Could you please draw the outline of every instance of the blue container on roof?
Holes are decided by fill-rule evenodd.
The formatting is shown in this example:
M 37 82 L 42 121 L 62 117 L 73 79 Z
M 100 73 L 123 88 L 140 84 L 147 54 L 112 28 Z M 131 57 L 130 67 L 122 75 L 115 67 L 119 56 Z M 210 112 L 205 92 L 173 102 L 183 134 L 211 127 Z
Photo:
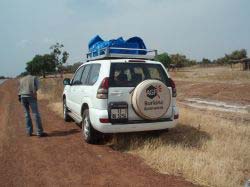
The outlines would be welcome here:
M 141 50 L 135 50 L 137 49 L 146 49 L 146 46 L 145 45 L 143 41 L 140 37 L 134 37 L 130 38 L 127 40 L 125 40 L 121 37 L 119 37 L 119 38 L 106 41 L 105 41 L 98 35 L 91 39 L 88 45 L 89 51 L 90 53 L 91 51 L 94 58 L 94 56 L 103 55 L 98 52 L 102 51 L 100 50 L 108 47 L 123 48 L 136 49 L 134 50 L 115 49 L 110 49 L 109 53 L 126 54 L 134 54 L 145 55 L 147 54 L 146 50 L 145 51 Z M 102 53 L 104 53 L 103 50 Z

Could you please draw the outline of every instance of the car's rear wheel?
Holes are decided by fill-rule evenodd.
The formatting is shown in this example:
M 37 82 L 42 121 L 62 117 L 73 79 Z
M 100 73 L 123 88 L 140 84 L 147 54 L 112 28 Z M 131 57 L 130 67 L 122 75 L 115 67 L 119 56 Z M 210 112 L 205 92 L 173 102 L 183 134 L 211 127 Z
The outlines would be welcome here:
M 84 140 L 88 143 L 92 144 L 96 143 L 97 139 L 98 141 L 99 136 L 98 136 L 99 134 L 98 133 L 92 126 L 89 115 L 89 110 L 87 109 L 85 110 L 84 111 L 82 117 L 82 132 Z
M 64 121 L 69 122 L 71 119 L 68 113 L 69 112 L 66 104 L 66 100 L 64 98 L 63 100 L 63 115 Z

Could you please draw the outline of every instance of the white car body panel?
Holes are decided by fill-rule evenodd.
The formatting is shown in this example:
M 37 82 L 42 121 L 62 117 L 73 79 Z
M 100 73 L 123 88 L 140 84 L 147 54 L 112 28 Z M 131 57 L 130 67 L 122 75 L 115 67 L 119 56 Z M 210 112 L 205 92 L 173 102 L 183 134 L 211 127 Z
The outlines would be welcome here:
M 110 87 L 108 91 L 108 99 L 100 99 L 96 98 L 97 91 L 102 81 L 105 77 L 109 77 L 110 71 L 111 63 L 125 63 L 130 59 L 119 59 L 115 60 L 98 60 L 86 63 L 85 63 L 77 69 L 83 66 L 90 64 L 101 64 L 99 75 L 97 80 L 94 85 L 78 85 L 74 86 L 66 85 L 63 94 L 66 99 L 66 103 L 69 110 L 81 118 L 83 105 L 86 104 L 89 109 L 90 120 L 94 129 L 103 133 L 116 133 L 127 132 L 144 131 L 165 129 L 174 127 L 178 123 L 174 116 L 179 114 L 178 108 L 176 106 L 176 98 L 172 97 L 170 106 L 166 114 L 161 118 L 167 118 L 172 120 L 168 120 L 159 122 L 154 121 L 150 122 L 143 122 L 143 119 L 136 114 L 131 106 L 131 102 L 130 91 L 135 87 Z M 135 123 L 118 124 L 106 123 L 101 123 L 99 118 L 108 118 L 108 102 L 120 102 L 122 101 L 127 102 L 129 107 L 128 106 L 128 111 L 129 121 L 141 120 L 141 122 Z M 145 63 L 155 64 L 159 64 L 163 66 L 160 62 L 145 60 Z M 170 77 L 167 72 L 164 67 L 164 70 L 169 78 Z

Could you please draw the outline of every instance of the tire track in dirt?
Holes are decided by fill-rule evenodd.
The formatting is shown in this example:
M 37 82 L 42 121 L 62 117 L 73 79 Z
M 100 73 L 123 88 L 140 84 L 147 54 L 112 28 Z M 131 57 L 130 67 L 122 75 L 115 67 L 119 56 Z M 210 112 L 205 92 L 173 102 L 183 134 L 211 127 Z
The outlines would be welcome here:
M 229 82 L 220 83 L 216 82 L 194 82 L 182 80 L 177 80 L 176 83 L 177 88 L 178 100 L 181 100 L 189 98 L 197 98 L 214 100 L 235 104 L 249 105 L 250 103 L 250 83 L 237 83 L 237 84 Z
M 195 186 L 179 177 L 171 176 L 160 174 L 148 167 L 140 158 L 127 154 L 115 151 L 104 145 L 89 145 L 83 142 L 81 136 L 80 128 L 73 123 L 66 123 L 46 108 L 47 102 L 39 103 L 45 131 L 49 133 L 49 137 L 39 138 L 35 136 L 29 137 L 25 137 L 25 130 L 23 110 L 17 99 L 17 80 L 9 80 L 0 86 L 0 118 L 0 126 L 1 130 L 0 135 L 0 144 L 1 148 L 0 157 L 0 184 L 3 186 Z

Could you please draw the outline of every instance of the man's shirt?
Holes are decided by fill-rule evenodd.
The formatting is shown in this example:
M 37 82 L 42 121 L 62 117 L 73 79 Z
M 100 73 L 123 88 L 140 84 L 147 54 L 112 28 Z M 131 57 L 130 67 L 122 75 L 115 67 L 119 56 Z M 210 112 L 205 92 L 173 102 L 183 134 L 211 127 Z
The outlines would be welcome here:
M 33 95 L 36 94 L 36 90 L 37 91 L 39 87 L 39 83 L 37 77 L 30 75 L 28 75 L 20 79 L 19 84 L 19 91 L 18 95 L 24 96 L 28 96 L 28 97 Z

